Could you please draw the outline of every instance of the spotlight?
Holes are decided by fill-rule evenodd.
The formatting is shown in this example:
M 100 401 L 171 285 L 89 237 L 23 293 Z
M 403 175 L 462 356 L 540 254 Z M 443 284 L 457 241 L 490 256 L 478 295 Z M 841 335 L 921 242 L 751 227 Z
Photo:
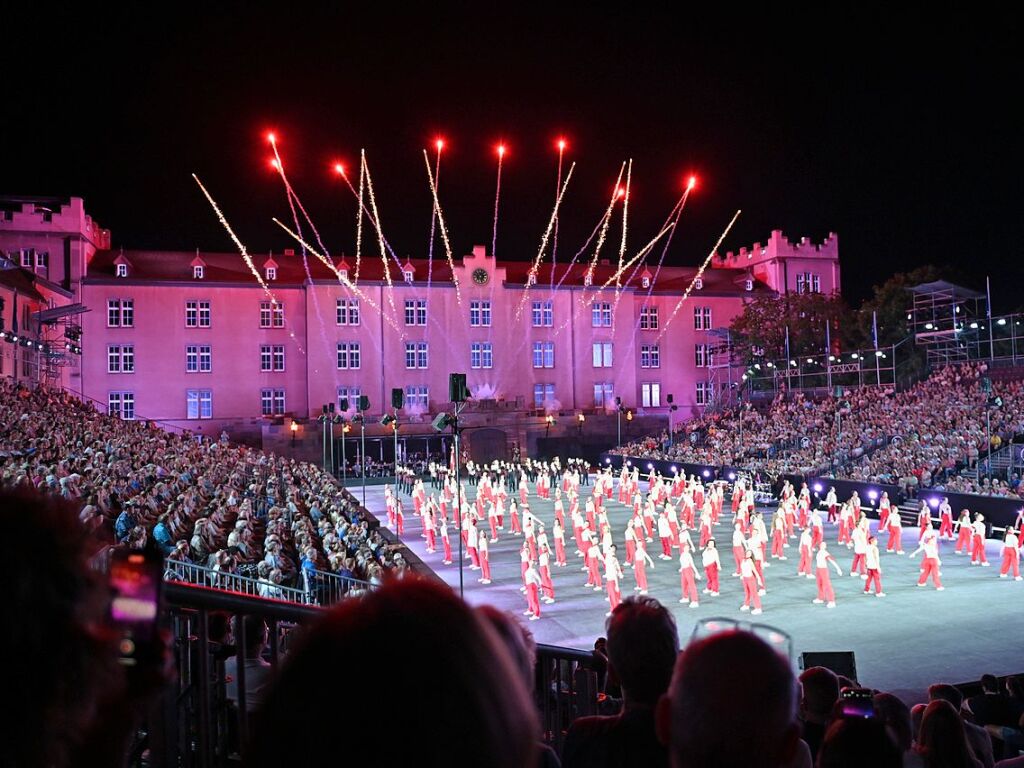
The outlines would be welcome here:
M 728 479 L 733 482 L 736 478 L 736 476 L 735 472 L 729 472 L 728 475 Z
M 379 424 L 382 426 L 386 427 L 397 421 L 392 414 L 386 414 L 380 419 Z
M 647 465 L 647 469 L 649 470 L 653 470 L 654 467 L 652 463 L 649 462 Z
M 930 497 L 928 500 L 928 504 L 933 508 L 937 508 L 939 505 L 939 499 L 936 497 Z
M 813 486 L 814 491 L 819 493 L 823 491 L 823 486 L 820 482 L 816 482 Z
M 711 474 L 709 470 L 705 469 L 702 473 L 703 477 L 708 478 L 709 478 Z

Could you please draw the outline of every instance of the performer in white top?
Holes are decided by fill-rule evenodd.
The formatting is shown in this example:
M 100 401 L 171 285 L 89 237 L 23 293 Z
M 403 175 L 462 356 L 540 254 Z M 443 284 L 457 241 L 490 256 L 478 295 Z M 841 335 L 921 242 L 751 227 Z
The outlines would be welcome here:
M 829 564 L 836 568 L 837 575 L 842 576 L 842 569 L 827 550 L 826 542 L 821 542 L 816 556 L 816 573 L 818 596 L 812 601 L 817 604 L 826 603 L 829 608 L 835 607 L 835 596 L 828 569 Z
M 742 562 L 740 568 L 744 593 L 744 601 L 739 610 L 744 611 L 750 610 L 751 614 L 756 615 L 762 613 L 759 587 L 763 587 L 763 582 L 754 564 L 752 552 L 748 552 L 747 556 Z M 749 608 L 753 604 L 753 609 Z
M 973 532 L 971 556 L 971 564 L 973 565 L 977 563 L 983 566 L 989 566 L 985 550 L 985 545 L 986 527 L 984 523 L 984 516 L 980 513 L 976 513 L 973 525 Z
M 607 616 L 611 616 L 612 613 L 621 601 L 621 596 L 619 586 L 619 580 L 624 576 L 615 554 L 615 547 L 612 546 L 605 557 L 604 564 L 608 598 L 610 607 Z
M 863 579 L 867 579 L 867 575 L 866 556 L 868 548 L 869 522 L 866 517 L 862 517 L 860 522 L 856 526 L 853 531 L 852 536 L 854 552 L 854 556 L 850 573 L 851 577 L 855 577 L 859 574 Z
M 540 608 L 539 593 L 541 582 L 540 577 L 532 562 L 528 562 L 524 575 L 525 590 L 527 599 L 528 607 L 524 614 L 530 617 L 530 621 L 540 619 Z
M 1012 527 L 1008 527 L 1004 536 L 1002 554 L 1002 562 L 1000 572 L 1000 578 L 1006 578 L 1012 569 L 1014 580 L 1019 581 L 1021 580 L 1019 565 L 1020 557 L 1020 541 L 1016 530 Z
M 695 580 L 700 578 L 688 545 L 684 544 L 681 548 L 679 559 L 682 597 L 679 602 L 688 603 L 690 608 L 695 608 L 699 606 L 698 597 Z
M 721 568 L 721 563 L 715 539 L 711 539 L 703 551 L 702 556 L 702 561 L 707 579 L 707 586 L 703 591 L 711 596 L 719 596 L 719 580 Z
M 634 574 L 636 582 L 634 589 L 643 595 L 648 594 L 648 584 L 646 574 L 646 565 L 649 565 L 653 570 L 654 566 L 653 561 L 647 553 L 641 541 L 641 545 L 636 548 L 634 552 Z
M 870 593 L 872 583 L 875 583 L 876 593 L 876 597 L 885 597 L 885 593 L 882 590 L 881 578 L 880 555 L 876 537 L 870 535 L 867 541 L 867 549 L 865 555 L 865 559 L 867 571 L 867 578 L 864 590 L 864 594 Z
M 920 552 L 925 551 L 917 587 L 925 587 L 930 576 L 937 591 L 942 591 L 944 588 L 941 582 L 939 567 L 941 563 L 938 552 L 938 537 L 935 531 L 929 530 L 925 534 L 918 547 L 909 557 L 913 558 Z

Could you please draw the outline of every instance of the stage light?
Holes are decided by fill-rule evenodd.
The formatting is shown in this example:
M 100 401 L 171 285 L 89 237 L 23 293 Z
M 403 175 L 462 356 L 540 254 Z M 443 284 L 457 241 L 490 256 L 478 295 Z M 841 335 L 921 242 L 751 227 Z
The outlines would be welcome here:
M 728 475 L 728 479 L 733 482 L 736 478 L 736 476 L 735 472 L 729 472 Z
M 868 491 L 868 498 L 872 501 L 877 500 L 879 495 L 877 491 L 872 489 Z
M 809 364 L 813 364 L 813 362 L 814 362 L 812 358 L 807 358 L 807 363 Z
M 836 359 L 834 355 L 829 355 L 829 358 L 828 358 L 830 362 L 834 362 Z
M 815 492 L 819 493 L 823 491 L 823 485 L 820 483 L 814 483 L 813 488 Z
M 294 421 L 292 421 L 290 425 L 290 430 L 295 433 L 298 429 L 298 424 Z
M 876 350 L 875 355 L 877 357 L 883 357 L 884 355 L 881 350 Z
M 649 462 L 647 465 L 647 469 L 649 470 L 653 470 L 654 467 L 652 463 Z
M 276 158 L 270 160 L 270 166 L 275 170 L 279 170 L 280 166 Z
M 852 353 L 851 356 L 852 359 L 855 360 L 859 359 L 859 355 L 856 353 Z
M 939 505 L 939 501 L 938 497 L 930 497 L 928 500 L 928 504 L 933 508 L 937 508 Z
M 708 478 L 709 478 L 711 474 L 709 470 L 705 469 L 702 473 L 703 477 Z
M 584 423 L 586 419 L 585 415 L 582 413 L 577 414 L 577 419 L 580 424 Z
M 632 466 L 632 462 L 627 460 L 626 465 L 630 467 Z
M 606 464 L 611 464 L 611 460 L 610 458 L 606 458 Z
M 382 426 L 386 427 L 397 421 L 392 414 L 386 414 L 380 419 L 379 424 Z
M 678 473 L 678 469 L 674 464 L 671 468 L 671 470 L 674 474 L 677 473 Z
M 769 368 L 773 368 L 774 366 L 774 364 L 770 361 L 766 363 L 766 367 Z
M 977 322 L 972 322 L 969 327 L 972 329 L 978 329 L 978 327 L 979 327 Z
M 930 322 L 925 324 L 925 328 L 928 330 L 932 330 L 934 327 L 934 325 Z
M 626 192 L 624 188 L 622 187 L 618 187 L 615 192 L 616 196 L 620 199 L 624 198 L 626 196 Z
M 797 364 L 796 360 L 790 360 L 790 365 L 796 368 Z
M 1006 324 L 1006 320 L 1005 318 L 1001 318 L 997 320 L 997 324 L 1001 326 L 1002 326 Z

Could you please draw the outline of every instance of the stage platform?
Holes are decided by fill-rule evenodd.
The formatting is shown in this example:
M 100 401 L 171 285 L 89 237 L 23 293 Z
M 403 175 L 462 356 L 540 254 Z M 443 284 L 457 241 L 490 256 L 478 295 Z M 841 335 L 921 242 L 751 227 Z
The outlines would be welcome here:
M 966 682 L 987 673 L 1000 675 L 1024 672 L 1024 582 L 998 578 L 1001 544 L 990 539 L 986 552 L 992 567 L 971 566 L 967 556 L 954 554 L 952 542 L 940 544 L 944 591 L 916 586 L 922 554 L 910 561 L 907 556 L 917 547 L 917 528 L 904 528 L 905 556 L 882 553 L 882 580 L 886 598 L 862 594 L 864 582 L 848 575 L 853 553 L 844 546 L 836 546 L 837 526 L 826 524 L 826 542 L 845 574 L 840 578 L 831 571 L 838 606 L 831 609 L 811 603 L 816 595 L 815 580 L 797 576 L 797 539 L 790 540 L 786 561 L 771 561 L 765 573 L 767 593 L 763 598 L 763 615 L 752 617 L 738 609 L 743 602 L 740 579 L 732 577 L 731 528 L 728 495 L 722 521 L 715 530 L 723 564 L 720 597 L 702 595 L 698 609 L 681 604 L 677 554 L 672 561 L 659 560 L 660 545 L 657 539 L 647 546 L 656 567 L 648 568 L 649 594 L 673 610 L 684 646 L 699 619 L 713 617 L 752 621 L 781 629 L 792 637 L 794 667 L 804 651 L 854 651 L 861 685 L 895 692 L 910 703 L 924 700 L 926 687 L 933 682 Z M 586 577 L 569 530 L 566 541 L 567 567 L 552 567 L 556 603 L 542 605 L 542 619 L 526 622 L 538 642 L 590 650 L 596 637 L 603 635 L 608 604 L 606 593 L 585 587 Z M 479 585 L 480 571 L 470 571 L 467 557 L 463 574 L 466 600 L 473 604 L 491 604 L 521 616 L 526 604 L 521 591 L 519 548 L 523 538 L 509 534 L 507 528 L 490 547 L 492 584 Z M 458 547 L 452 530 L 453 565 L 443 566 L 441 551 L 427 554 L 419 520 L 412 513 L 411 500 L 403 496 L 407 512 L 404 542 L 448 584 L 459 589 Z M 605 503 L 621 562 L 624 558 L 624 530 L 631 511 L 614 499 Z M 531 511 L 544 522 L 550 536 L 554 503 L 530 494 Z M 367 488 L 367 507 L 386 525 L 383 486 Z M 625 578 L 620 581 L 623 597 L 633 593 L 635 582 L 631 569 L 623 567 Z M 476 489 L 467 485 L 467 493 L 472 501 Z M 581 497 L 586 498 L 591 487 L 582 487 Z

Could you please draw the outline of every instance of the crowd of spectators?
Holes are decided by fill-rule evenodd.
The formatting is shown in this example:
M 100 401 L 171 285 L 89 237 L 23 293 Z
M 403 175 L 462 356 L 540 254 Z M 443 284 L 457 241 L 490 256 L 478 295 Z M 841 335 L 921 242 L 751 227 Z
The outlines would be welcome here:
M 973 480 L 956 475 L 959 470 L 975 470 L 990 438 L 993 451 L 1024 431 L 1024 381 L 994 381 L 991 393 L 981 387 L 988 368 L 984 362 L 947 366 L 902 392 L 886 386 L 845 390 L 816 402 L 799 393 L 781 393 L 763 410 L 748 404 L 739 409 L 708 414 L 680 424 L 669 446 L 668 434 L 645 438 L 615 451 L 622 454 L 698 464 L 730 465 L 778 477 L 784 474 L 818 475 L 899 485 L 913 494 L 918 488 L 935 487 L 1004 496 L 1018 495 L 1024 489 L 1016 476 L 1004 481 Z M 988 407 L 989 398 L 1001 397 L 1002 407 Z
M 109 416 L 64 392 L 42 388 L 33 389 L 5 380 L 0 383 L 0 485 L 10 488 L 29 487 L 59 496 L 78 507 L 81 521 L 115 546 L 144 547 L 150 539 L 171 560 L 210 568 L 212 581 L 220 574 L 237 574 L 259 580 L 261 594 L 279 597 L 281 585 L 311 590 L 309 575 L 325 571 L 379 585 L 385 569 L 403 569 L 407 566 L 398 546 L 387 543 L 351 495 L 315 466 L 249 448 L 159 429 L 148 423 Z M 171 565 L 168 576 L 182 573 Z

